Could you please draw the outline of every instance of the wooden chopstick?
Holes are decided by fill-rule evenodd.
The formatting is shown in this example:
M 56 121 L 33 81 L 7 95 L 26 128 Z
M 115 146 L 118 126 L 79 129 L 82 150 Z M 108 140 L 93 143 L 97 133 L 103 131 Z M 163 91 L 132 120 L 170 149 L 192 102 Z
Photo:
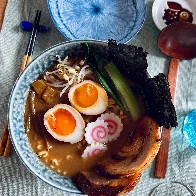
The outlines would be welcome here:
M 8 121 L 6 121 L 2 135 L 0 146 L 0 156 L 3 156 L 4 154 L 4 153 L 6 146 L 9 134 L 8 129 Z
M 166 173 L 167 169 L 168 161 L 168 154 L 169 150 L 170 138 L 171 129 L 172 128 L 168 129 L 163 128 L 162 131 L 161 138 L 162 142 L 158 153 L 156 158 L 155 173 L 154 172 L 155 177 L 160 178 L 165 178 Z M 172 102 L 174 103 L 175 101 L 176 83 L 178 73 L 179 63 L 179 59 L 171 58 L 168 75 L 168 81 L 170 85 L 170 90 L 172 98 Z
M 1 30 L 1 29 L 3 22 L 5 10 L 7 4 L 7 0 L 1 0 L 0 5 L 0 32 Z
M 32 59 L 32 57 L 34 49 L 36 38 L 37 32 L 39 25 L 39 23 L 41 15 L 41 11 L 37 10 L 34 22 L 33 30 L 32 30 L 31 34 L 26 51 L 24 56 L 22 60 L 21 68 L 20 69 L 20 74 L 24 69 L 28 64 L 29 64 Z M 0 143 L 0 156 L 9 157 L 11 153 L 12 145 L 11 140 L 9 135 L 8 126 L 8 121 L 6 121 L 2 135 Z

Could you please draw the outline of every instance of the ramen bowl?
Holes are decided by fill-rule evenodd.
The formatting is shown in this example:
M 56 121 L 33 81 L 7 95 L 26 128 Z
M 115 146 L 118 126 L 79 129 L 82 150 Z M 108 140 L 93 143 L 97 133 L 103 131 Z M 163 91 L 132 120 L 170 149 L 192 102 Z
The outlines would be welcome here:
M 66 168 L 67 173 L 61 175 L 60 171 L 56 170 L 50 165 L 45 164 L 54 160 L 54 165 L 58 165 L 58 160 L 52 155 L 54 159 L 48 161 L 41 159 L 45 156 L 43 151 L 36 151 L 35 149 L 40 150 L 39 142 L 34 149 L 32 141 L 36 142 L 40 141 L 35 137 L 30 137 L 29 132 L 32 132 L 31 126 L 28 130 L 28 122 L 34 126 L 40 123 L 39 118 L 34 118 L 35 116 L 32 117 L 35 120 L 30 122 L 29 120 L 31 116 L 29 116 L 26 108 L 30 108 L 31 112 L 35 110 L 35 105 L 29 104 L 29 96 L 31 91 L 33 87 L 39 98 L 38 92 L 35 89 L 34 83 L 45 78 L 39 78 L 48 72 L 54 72 L 51 66 L 56 65 L 57 58 L 59 62 L 59 57 L 62 57 L 63 61 L 62 62 L 66 61 L 66 58 L 70 51 L 73 53 L 78 55 L 81 51 L 79 53 L 78 47 L 84 47 L 84 43 L 87 44 L 98 51 L 103 53 L 107 53 L 107 43 L 99 41 L 89 40 L 79 40 L 77 41 L 72 41 L 56 45 L 46 50 L 33 60 L 25 69 L 21 74 L 17 80 L 12 90 L 9 102 L 9 109 L 8 118 L 10 134 L 12 142 L 17 153 L 21 160 L 28 169 L 36 176 L 42 180 L 50 185 L 59 189 L 65 191 L 72 193 L 81 194 L 81 191 L 77 188 L 78 186 L 75 179 L 66 177 L 73 167 L 76 167 L 76 172 L 81 172 L 86 170 L 84 168 L 80 168 L 80 164 L 78 165 L 78 161 L 72 160 L 74 164 L 75 161 L 77 166 L 73 166 L 72 164 L 67 165 L 63 163 L 63 168 Z M 109 141 L 109 142 L 105 140 L 101 143 L 94 145 L 103 148 L 107 146 L 108 150 L 106 154 L 104 154 L 106 159 L 121 148 L 126 143 L 127 139 L 130 135 L 131 131 L 137 130 L 139 133 L 131 134 L 135 137 L 144 142 L 139 142 L 142 146 L 142 150 L 138 151 L 136 150 L 136 153 L 142 153 L 137 157 L 141 157 L 138 161 L 140 164 L 137 169 L 137 176 L 133 175 L 138 177 L 131 180 L 134 185 L 126 184 L 131 182 L 129 178 L 133 176 L 126 172 L 129 171 L 123 168 L 125 167 L 121 167 L 120 173 L 117 175 L 121 175 L 125 178 L 126 186 L 133 188 L 136 185 L 140 178 L 142 170 L 149 166 L 149 165 L 156 155 L 158 151 L 160 144 L 160 129 L 158 123 L 148 116 L 144 116 L 144 112 L 141 98 L 138 94 L 136 97 L 133 92 L 132 99 L 135 96 L 134 100 L 137 108 L 138 105 L 138 110 L 134 109 L 136 119 L 134 120 L 129 116 L 123 114 L 119 107 L 110 107 L 117 111 L 118 115 L 115 115 L 115 111 L 111 115 L 111 110 L 107 111 L 109 100 L 105 110 L 107 117 L 107 121 L 110 116 L 115 116 L 112 120 L 117 127 L 118 124 L 122 132 L 114 139 L 110 134 L 110 139 L 115 141 Z M 69 149 L 61 145 L 67 145 L 67 142 L 54 137 L 51 133 L 51 135 L 47 132 L 48 130 L 47 126 L 48 126 L 45 122 L 45 115 L 53 106 L 49 104 L 47 107 L 51 106 L 51 107 L 47 109 L 41 119 L 43 128 L 45 132 L 41 133 L 41 129 L 35 129 L 39 130 L 43 137 L 44 138 L 46 133 L 60 146 L 59 151 L 62 151 L 61 157 L 67 157 L 66 153 L 63 152 Z M 85 121 L 88 114 L 81 116 L 85 122 L 86 126 L 85 133 L 83 135 L 88 143 L 84 148 L 82 153 L 77 154 L 77 158 L 79 155 L 79 160 L 82 165 L 85 161 L 83 156 L 85 151 L 90 145 L 89 141 L 86 135 L 87 132 L 87 127 L 90 127 L 91 122 L 95 122 L 92 119 L 88 122 Z M 105 96 L 104 91 L 102 86 L 98 84 L 96 88 L 100 90 L 101 94 L 105 100 L 112 98 L 108 95 Z M 101 115 L 98 120 L 98 114 L 93 114 L 97 119 L 96 121 L 100 123 L 104 123 L 102 118 L 103 110 L 99 114 Z M 129 89 L 129 85 L 133 85 L 134 90 L 135 94 L 137 91 L 137 87 L 127 81 L 128 85 L 126 91 Z M 70 87 L 68 97 L 69 99 L 70 92 L 73 87 L 86 81 L 82 81 L 81 83 L 74 84 Z M 127 159 L 129 159 L 129 153 L 122 154 L 118 156 L 127 156 Z M 146 140 L 143 140 L 142 137 L 151 137 L 150 141 Z M 89 75 L 93 81 L 93 75 L 92 70 L 90 70 L 92 75 Z M 50 146 L 47 151 L 50 152 L 54 150 L 54 144 L 52 150 L 50 151 Z M 74 145 L 84 140 L 79 139 Z M 97 165 L 95 160 L 92 164 L 91 162 L 92 166 Z M 54 107 L 61 105 L 65 104 L 61 102 Z M 112 72 L 115 66 L 114 63 L 111 68 Z M 89 165 L 89 158 L 88 160 L 85 165 Z M 40 105 L 43 101 L 41 103 L 38 97 L 37 99 Z M 48 120 L 51 116 L 53 120 L 53 115 L 49 115 Z M 76 109 L 82 113 L 79 109 L 75 107 L 75 111 Z M 95 159 L 91 157 L 90 162 Z M 128 147 L 133 148 L 129 144 L 126 148 Z M 145 144 L 148 147 L 146 152 Z M 107 123 L 102 125 L 107 127 Z M 140 133 L 141 129 L 145 133 Z M 151 158 L 149 159 L 144 156 L 148 156 Z M 58 83 L 56 87 L 62 84 Z M 110 112 L 109 117 L 108 116 L 107 112 Z M 71 154 L 73 158 L 74 157 L 74 153 Z M 121 178 L 119 178 L 119 182 L 121 183 Z M 71 100 L 69 103 L 71 108 Z M 122 119 L 126 120 L 126 124 Z M 50 90 L 49 94 L 53 92 Z M 71 158 L 69 155 L 67 159 Z M 121 73 L 117 70 L 118 74 Z M 97 100 L 101 99 L 100 96 Z M 42 95 L 40 99 L 44 97 Z M 70 141 L 69 145 L 72 145 Z M 133 170 L 134 174 L 135 174 L 135 170 Z M 88 116 L 92 117 L 91 114 Z M 119 116 L 122 117 L 120 120 Z M 88 84 L 90 79 L 88 79 Z M 96 86 L 94 84 L 93 88 Z M 72 111 L 74 109 L 72 106 Z M 101 107 L 96 107 L 99 109 Z M 134 127 L 130 126 L 130 122 L 132 126 Z M 122 130 L 122 125 L 124 126 Z M 49 143 L 52 141 L 50 139 Z M 104 144 L 108 142 L 107 145 Z M 91 148 L 93 145 L 91 143 Z M 137 147 L 139 146 L 135 145 L 137 149 Z M 141 47 L 139 50 L 141 51 Z M 93 131 L 95 130 L 93 127 Z M 133 141 L 135 141 L 133 137 Z M 131 169 L 129 170 L 131 173 Z M 132 189 L 128 189 L 129 191 Z M 65 66 L 69 67 L 68 65 Z M 56 79 L 53 80 L 56 81 Z

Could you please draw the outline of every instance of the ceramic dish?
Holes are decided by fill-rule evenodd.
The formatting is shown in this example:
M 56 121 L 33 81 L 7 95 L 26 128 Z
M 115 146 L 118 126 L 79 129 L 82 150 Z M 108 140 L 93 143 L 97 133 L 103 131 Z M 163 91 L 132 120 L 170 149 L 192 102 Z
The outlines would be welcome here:
M 167 26 L 169 24 L 176 22 L 183 21 L 190 22 L 194 24 L 196 24 L 196 1 L 194 0 L 160 0 L 155 0 L 153 4 L 152 11 L 152 16 L 155 24 L 159 30 L 161 30 Z
M 52 18 L 55 24 L 58 29 L 64 36 L 70 40 L 86 39 L 90 39 L 106 41 L 109 39 L 115 39 L 117 42 L 126 43 L 129 41 L 138 33 L 142 26 L 145 19 L 146 13 L 146 0 L 114 0 L 116 1 L 111 0 L 107 1 L 101 0 L 88 1 L 82 0 L 79 1 L 75 0 L 70 1 L 66 0 L 47 0 L 49 10 Z
M 18 155 L 26 167 L 36 176 L 40 178 L 40 179 L 54 187 L 67 192 L 81 194 L 71 179 L 63 176 L 55 172 L 48 167 L 37 157 L 42 155 L 34 151 L 28 139 L 27 132 L 26 134 L 25 129 L 28 133 L 27 127 L 25 121 L 25 112 L 25 107 L 28 103 L 27 99 L 28 97 L 31 84 L 48 68 L 55 63 L 57 59 L 57 55 L 64 59 L 70 51 L 71 49 L 76 49 L 80 44 L 85 42 L 89 43 L 97 48 L 101 48 L 103 49 L 107 47 L 107 45 L 105 42 L 89 40 L 80 40 L 76 41 L 72 41 L 54 46 L 48 49 L 42 53 L 29 64 L 21 74 L 15 84 L 11 93 L 9 103 L 9 107 L 8 118 L 10 134 L 13 144 Z M 131 174 L 128 178 L 123 178 L 124 188 L 132 188 L 124 191 L 131 191 L 134 186 L 136 185 L 140 178 L 141 174 L 141 168 L 144 169 L 148 166 L 154 158 L 159 149 L 160 143 L 160 129 L 158 123 L 151 118 L 147 116 L 143 118 L 142 122 L 149 124 L 149 121 L 152 126 L 145 126 L 146 129 L 145 133 L 149 133 L 147 137 L 151 137 L 154 139 L 144 140 L 143 145 L 147 145 L 151 147 L 146 152 L 144 147 L 141 151 L 137 152 L 143 157 L 142 153 L 144 153 L 151 157 L 149 161 L 146 157 L 142 162 L 137 168 L 139 172 L 133 175 L 138 179 L 132 178 Z M 130 173 L 124 174 L 127 170 L 122 167 L 121 166 L 120 175 L 129 175 Z M 88 193 L 79 186 L 76 179 L 77 187 L 84 192 Z M 117 183 L 115 191 L 119 191 L 118 189 L 120 184 Z M 39 142 L 39 138 L 33 137 L 33 139 Z M 31 104 L 30 109 L 35 108 Z M 30 124 L 36 121 L 28 121 Z M 121 183 L 121 178 L 119 178 L 119 183 Z M 124 142 L 127 140 L 127 136 L 123 138 L 126 139 Z M 143 130 L 138 128 L 137 131 Z M 119 140 L 122 142 L 123 137 Z M 74 54 L 78 52 L 74 50 Z M 105 182 L 108 182 L 107 177 Z M 88 186 L 88 183 L 83 183 Z M 68 171 L 68 164 L 66 168 Z M 132 185 L 128 184 L 126 183 L 132 183 Z M 114 189 L 113 185 L 111 189 Z M 71 169 L 73 166 L 71 164 Z M 143 126 L 143 123 L 140 124 Z M 63 154 L 61 157 L 65 155 Z

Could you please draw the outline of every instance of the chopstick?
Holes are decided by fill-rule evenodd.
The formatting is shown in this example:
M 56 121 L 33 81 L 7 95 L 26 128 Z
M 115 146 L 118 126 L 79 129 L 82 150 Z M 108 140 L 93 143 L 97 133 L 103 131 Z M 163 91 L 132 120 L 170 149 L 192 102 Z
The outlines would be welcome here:
M 28 65 L 32 58 L 32 56 L 34 49 L 35 43 L 37 32 L 39 25 L 39 23 L 41 15 L 41 11 L 37 10 L 36 16 L 34 22 L 33 30 L 32 30 L 30 38 L 28 44 L 25 54 L 23 58 L 22 63 L 20 70 L 21 73 L 27 65 Z
M 32 57 L 34 49 L 37 33 L 38 27 L 39 27 L 39 23 L 41 15 L 41 11 L 39 10 L 37 10 L 36 15 L 34 20 L 34 24 L 28 44 L 25 54 L 22 60 L 21 68 L 20 69 L 20 74 L 24 69 L 28 64 L 29 64 L 32 59 Z M 11 140 L 9 135 L 8 126 L 8 121 L 6 121 L 2 135 L 0 143 L 0 156 L 9 157 L 11 153 L 12 145 Z

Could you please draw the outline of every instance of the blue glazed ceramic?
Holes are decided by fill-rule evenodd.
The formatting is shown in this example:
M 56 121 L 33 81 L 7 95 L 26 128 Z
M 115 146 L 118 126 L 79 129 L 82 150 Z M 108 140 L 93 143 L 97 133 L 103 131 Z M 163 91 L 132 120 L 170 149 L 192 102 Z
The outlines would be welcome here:
M 64 177 L 56 173 L 42 163 L 37 156 L 33 151 L 28 141 L 27 135 L 24 130 L 24 113 L 26 100 L 28 95 L 31 83 L 37 79 L 39 75 L 51 65 L 56 59 L 56 55 L 60 55 L 61 57 L 65 57 L 68 49 L 72 48 L 81 43 L 84 42 L 92 43 L 97 45 L 106 46 L 106 43 L 95 41 L 89 41 L 83 40 L 85 41 L 74 41 L 60 44 L 50 48 L 42 53 L 42 54 L 32 61 L 29 65 L 22 73 L 19 77 L 14 86 L 10 97 L 9 104 L 9 111 L 8 115 L 9 127 L 10 135 L 15 149 L 18 155 L 24 164 L 31 172 L 44 181 L 49 184 L 55 187 L 68 192 L 80 194 L 81 192 L 76 188 L 71 179 Z
M 53 20 L 55 24 L 62 34 L 70 40 L 85 39 L 90 39 L 106 41 L 109 39 L 113 39 L 121 43 L 126 43 L 132 39 L 139 31 L 142 26 L 145 19 L 146 11 L 146 0 L 47 0 L 50 13 Z
M 186 137 L 190 144 L 192 146 L 196 148 L 196 110 L 193 110 L 187 114 L 184 120 L 183 127 L 183 133 L 185 137 Z

